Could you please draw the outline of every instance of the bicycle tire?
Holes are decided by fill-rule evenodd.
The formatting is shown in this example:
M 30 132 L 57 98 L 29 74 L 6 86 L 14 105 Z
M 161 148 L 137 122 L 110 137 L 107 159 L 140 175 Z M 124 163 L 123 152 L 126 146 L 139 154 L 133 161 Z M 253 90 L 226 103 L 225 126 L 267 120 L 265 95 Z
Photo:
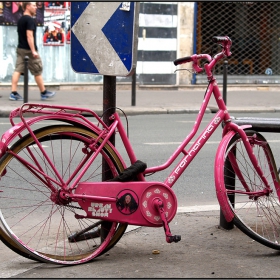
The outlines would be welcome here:
M 279 186 L 279 178 L 273 154 L 267 140 L 258 132 L 247 130 L 246 133 L 250 144 L 261 168 L 268 182 L 272 192 L 268 194 L 261 193 L 265 188 L 264 184 L 257 173 L 250 160 L 247 152 L 239 134 L 238 133 L 233 136 L 222 152 L 224 161 L 222 164 L 214 164 L 219 167 L 219 176 L 223 183 L 224 188 L 222 192 L 225 196 L 222 203 L 227 203 L 229 207 L 234 215 L 233 222 L 235 226 L 252 239 L 264 245 L 273 249 L 280 250 L 280 205 L 278 196 L 276 191 Z M 246 192 L 245 188 L 242 184 L 245 180 L 250 189 Z M 235 168 L 238 168 L 242 175 L 238 175 Z
M 13 145 L 10 149 L 15 155 L 7 153 L 0 159 L 1 189 L 0 195 L 1 205 L 1 223 L 12 240 L 5 239 L 11 249 L 18 253 L 20 247 L 20 254 L 28 258 L 46 262 L 61 264 L 77 264 L 89 261 L 110 250 L 119 240 L 127 228 L 127 224 L 110 223 L 98 224 L 99 230 L 103 235 L 96 238 L 81 240 L 74 243 L 77 250 L 88 250 L 82 253 L 74 253 L 73 244 L 67 246 L 68 252 L 64 243 L 63 253 L 58 253 L 58 241 L 53 239 L 55 235 L 59 238 L 61 233 L 65 242 L 67 231 L 67 238 L 77 231 L 83 230 L 97 221 L 92 219 L 84 220 L 73 218 L 81 210 L 77 203 L 56 206 L 50 199 L 50 190 L 45 187 L 44 182 L 38 180 L 15 156 L 20 155 L 34 164 L 34 159 L 30 158 L 27 148 L 32 149 L 35 156 L 40 165 L 49 176 L 56 177 L 46 162 L 35 143 L 31 135 L 26 135 Z M 82 127 L 69 125 L 59 125 L 40 128 L 34 132 L 39 141 L 48 149 L 48 154 L 65 181 L 71 174 L 71 169 L 79 164 L 85 155 L 84 145 L 90 144 L 91 139 L 97 139 L 97 134 Z M 82 178 L 83 181 L 92 181 L 95 172 L 102 167 L 101 163 L 103 159 L 108 163 L 110 175 L 114 177 L 124 170 L 124 166 L 112 147 L 106 143 L 98 159 L 92 163 L 97 165 L 95 171 L 92 165 Z M 56 234 L 47 235 L 46 228 L 50 231 L 55 217 L 57 219 L 63 216 L 60 221 L 63 225 Z M 102 174 L 101 169 L 94 179 L 102 180 Z M 32 202 L 32 193 L 41 196 Z M 35 244 L 35 238 L 39 231 L 41 235 Z M 28 217 L 24 214 L 26 209 L 29 210 Z M 45 237 L 45 248 L 41 243 Z M 56 151 L 59 146 L 61 150 L 60 154 Z M 68 144 L 73 147 L 70 152 Z M 63 162 L 67 162 L 67 166 L 63 166 Z M 71 226 L 77 229 L 71 231 Z M 36 214 L 40 210 L 40 217 Z M 76 158 L 76 164 L 72 161 Z M 48 225 L 43 222 L 44 218 Z M 64 158 L 68 156 L 68 161 Z
M 15 243 L 13 239 L 6 233 L 2 227 L 0 227 L 0 239 L 7 247 L 23 257 L 36 261 L 38 261 L 37 258 L 36 258 L 32 256 L 27 252 L 25 251 Z

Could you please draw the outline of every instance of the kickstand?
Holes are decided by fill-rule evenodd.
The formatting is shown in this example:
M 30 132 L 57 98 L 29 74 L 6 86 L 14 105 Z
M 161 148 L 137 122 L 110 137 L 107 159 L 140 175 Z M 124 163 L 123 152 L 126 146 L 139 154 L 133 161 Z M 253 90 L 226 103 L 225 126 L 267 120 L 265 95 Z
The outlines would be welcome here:
M 166 239 L 167 243 L 170 243 L 175 242 L 176 243 L 181 240 L 181 236 L 179 235 L 172 235 L 166 218 L 162 200 L 158 198 L 159 199 L 155 199 L 154 204 L 160 215 L 161 219 L 163 223 L 164 231 L 165 231 Z

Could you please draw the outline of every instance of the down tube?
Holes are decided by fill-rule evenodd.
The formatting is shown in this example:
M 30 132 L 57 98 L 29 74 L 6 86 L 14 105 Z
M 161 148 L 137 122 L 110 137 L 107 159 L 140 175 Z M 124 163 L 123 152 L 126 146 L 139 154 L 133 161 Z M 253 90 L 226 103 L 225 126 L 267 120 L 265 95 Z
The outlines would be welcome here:
M 219 110 L 215 116 L 209 124 L 200 135 L 194 143 L 187 152 L 186 154 L 183 158 L 173 170 L 167 178 L 164 183 L 170 187 L 171 188 L 195 157 L 210 137 L 220 124 L 222 121 L 225 114 L 223 110 Z

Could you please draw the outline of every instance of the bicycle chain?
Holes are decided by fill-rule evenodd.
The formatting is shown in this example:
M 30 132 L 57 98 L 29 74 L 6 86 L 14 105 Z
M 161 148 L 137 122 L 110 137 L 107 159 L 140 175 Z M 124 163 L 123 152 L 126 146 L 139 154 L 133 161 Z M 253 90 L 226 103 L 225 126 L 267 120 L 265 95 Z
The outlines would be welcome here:
M 75 206 L 71 205 L 66 205 L 70 208 L 73 208 L 81 210 L 83 210 L 82 207 Z

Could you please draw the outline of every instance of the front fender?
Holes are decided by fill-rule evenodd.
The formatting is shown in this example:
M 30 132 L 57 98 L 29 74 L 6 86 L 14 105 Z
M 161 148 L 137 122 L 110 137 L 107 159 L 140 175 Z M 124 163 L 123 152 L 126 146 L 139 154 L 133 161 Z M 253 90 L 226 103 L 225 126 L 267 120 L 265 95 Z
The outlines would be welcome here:
M 234 217 L 234 215 L 227 201 L 227 195 L 225 187 L 224 178 L 224 164 L 225 160 L 224 155 L 225 157 L 226 150 L 230 141 L 235 134 L 237 132 L 233 131 L 229 131 L 222 139 L 218 147 L 215 159 L 214 169 L 215 185 L 217 198 L 219 202 L 221 209 L 226 220 L 228 222 L 232 221 Z

